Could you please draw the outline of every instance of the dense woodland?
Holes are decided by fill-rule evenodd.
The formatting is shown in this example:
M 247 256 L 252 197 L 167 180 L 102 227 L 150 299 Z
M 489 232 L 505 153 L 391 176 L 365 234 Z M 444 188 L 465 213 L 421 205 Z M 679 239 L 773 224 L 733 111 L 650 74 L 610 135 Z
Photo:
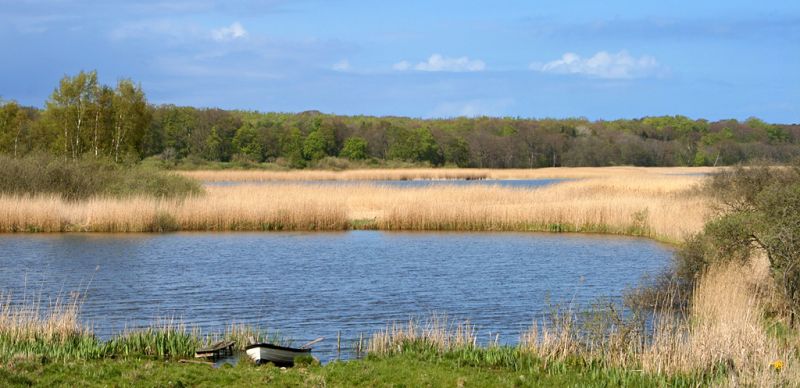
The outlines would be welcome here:
M 397 161 L 421 164 L 492 168 L 522 168 L 556 166 L 598 166 L 621 165 L 654 166 L 691 166 L 728 165 L 754 159 L 786 162 L 800 156 L 800 124 L 770 124 L 753 117 L 745 121 L 727 120 L 712 122 L 679 116 L 646 117 L 632 120 L 592 121 L 582 118 L 557 119 L 481 118 L 420 119 L 400 117 L 341 116 L 311 111 L 294 114 L 212 109 L 149 104 L 141 87 L 130 80 L 120 80 L 114 87 L 99 84 L 96 72 L 82 72 L 62 79 L 43 108 L 21 106 L 14 101 L 0 100 L 0 153 L 15 157 L 44 152 L 55 154 L 66 159 L 107 158 L 120 162 L 131 162 L 149 158 L 159 159 L 169 164 L 185 162 L 234 162 L 241 165 L 267 162 L 294 168 L 320 165 L 320 161 L 335 157 L 368 163 Z

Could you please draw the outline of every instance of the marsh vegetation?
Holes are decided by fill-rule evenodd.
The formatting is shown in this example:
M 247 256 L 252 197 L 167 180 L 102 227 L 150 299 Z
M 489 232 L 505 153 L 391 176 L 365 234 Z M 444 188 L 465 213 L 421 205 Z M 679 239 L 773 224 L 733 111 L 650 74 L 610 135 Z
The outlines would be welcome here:
M 69 201 L 54 195 L 0 195 L 0 231 L 90 231 L 101 232 L 262 230 L 335 230 L 358 229 L 406 230 L 516 231 L 583 232 L 636 235 L 676 242 L 701 229 L 707 212 L 706 200 L 696 190 L 703 176 L 681 174 L 687 170 L 664 170 L 608 168 L 599 170 L 583 169 L 529 173 L 493 170 L 477 172 L 492 177 L 582 177 L 582 179 L 531 189 L 490 186 L 458 186 L 401 188 L 370 185 L 318 185 L 287 181 L 266 186 L 262 185 L 207 186 L 204 195 L 190 195 L 183 198 L 163 198 L 141 195 L 122 198 L 105 196 L 95 197 L 82 201 Z M 451 176 L 436 170 L 421 170 L 407 176 L 435 177 Z M 363 176 L 398 177 L 400 173 L 375 171 Z M 300 173 L 294 178 L 307 178 L 310 173 Z M 220 177 L 227 176 L 226 172 L 215 172 Z

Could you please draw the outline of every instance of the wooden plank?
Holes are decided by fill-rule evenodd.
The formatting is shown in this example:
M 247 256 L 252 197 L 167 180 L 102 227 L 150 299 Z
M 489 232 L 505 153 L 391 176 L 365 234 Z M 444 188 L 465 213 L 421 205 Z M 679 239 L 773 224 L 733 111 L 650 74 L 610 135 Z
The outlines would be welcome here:
M 195 358 L 206 358 L 210 357 L 214 358 L 218 357 L 223 353 L 231 353 L 235 342 L 231 341 L 220 341 L 215 343 L 208 347 L 197 350 L 195 354 Z
M 199 349 L 196 353 L 202 353 L 217 352 L 217 351 L 233 347 L 235 343 L 232 341 L 221 341 L 216 343 L 215 343 L 208 347 Z
M 308 348 L 312 345 L 324 340 L 324 337 L 320 337 L 307 343 L 299 347 L 302 349 Z

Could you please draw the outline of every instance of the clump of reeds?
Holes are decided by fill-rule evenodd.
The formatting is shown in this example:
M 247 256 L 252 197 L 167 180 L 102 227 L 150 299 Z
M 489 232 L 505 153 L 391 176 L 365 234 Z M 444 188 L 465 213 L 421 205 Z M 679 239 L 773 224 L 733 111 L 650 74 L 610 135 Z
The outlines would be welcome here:
M 79 322 L 79 313 L 81 300 L 77 297 L 69 299 L 58 298 L 44 305 L 38 300 L 28 299 L 18 304 L 14 304 L 10 295 L 0 295 L 0 359 L 9 359 L 15 357 L 29 357 L 43 355 L 56 359 L 66 358 L 73 355 L 80 357 L 92 357 L 98 354 L 98 343 L 89 329 Z
M 769 279 L 759 268 L 726 266 L 712 268 L 698 283 L 694 291 L 689 310 L 685 312 L 675 311 L 667 307 L 652 316 L 650 333 L 645 331 L 643 321 L 634 316 L 626 317 L 620 313 L 611 314 L 602 329 L 603 336 L 598 337 L 587 331 L 587 321 L 579 320 L 576 313 L 566 312 L 555 315 L 550 325 L 535 323 L 521 338 L 521 347 L 542 359 L 561 361 L 575 357 L 586 363 L 601 363 L 606 366 L 642 370 L 651 374 L 672 376 L 679 375 L 697 376 L 706 379 L 722 379 L 733 385 L 780 385 L 800 383 L 800 373 L 794 370 L 797 364 L 795 349 L 768 335 L 765 329 L 763 314 L 763 290 Z M 774 366 L 777 359 L 783 371 L 777 372 Z
M 124 331 L 103 344 L 103 354 L 119 356 L 151 356 L 163 358 L 171 358 L 192 357 L 197 349 L 205 344 L 201 339 L 201 333 L 197 328 L 189 329 L 181 322 L 171 319 L 160 319 L 148 327 Z
M 643 369 L 652 372 L 670 373 L 694 371 L 698 369 L 725 372 L 732 385 L 782 385 L 789 381 L 800 382 L 800 373 L 795 370 L 798 366 L 795 350 L 766 333 L 764 319 L 764 293 L 771 283 L 765 269 L 766 265 L 757 261 L 744 267 L 733 265 L 711 268 L 698 283 L 693 294 L 688 319 L 678 321 L 674 318 L 666 316 L 656 327 L 651 344 L 644 351 L 641 358 Z M 771 365 L 776 360 L 781 361 L 783 372 L 777 373 Z
M 448 319 L 446 315 L 433 314 L 422 322 L 413 318 L 405 323 L 394 323 L 383 330 L 372 334 L 368 342 L 367 351 L 374 354 L 384 354 L 401 353 L 408 347 L 423 347 L 442 352 L 478 346 L 475 328 L 469 321 L 455 322 Z

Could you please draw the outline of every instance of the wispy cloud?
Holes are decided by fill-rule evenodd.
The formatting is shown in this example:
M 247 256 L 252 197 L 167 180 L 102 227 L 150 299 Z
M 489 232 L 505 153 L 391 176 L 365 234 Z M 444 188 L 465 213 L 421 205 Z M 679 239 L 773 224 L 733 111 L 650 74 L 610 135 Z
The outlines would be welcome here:
M 645 40 L 651 42 L 662 39 L 690 38 L 694 40 L 701 39 L 773 39 L 792 40 L 800 36 L 800 15 L 789 13 L 784 14 L 753 14 L 746 17 L 733 18 L 721 16 L 685 18 L 654 17 L 634 18 L 599 18 L 584 22 L 562 22 L 541 18 L 525 18 L 523 28 L 536 36 L 549 39 L 570 38 L 595 38 Z
M 248 33 L 244 28 L 239 22 L 234 22 L 229 26 L 216 29 L 212 30 L 211 33 L 212 39 L 219 42 L 226 41 L 243 38 L 247 37 Z
M 335 71 L 341 72 L 345 72 L 349 71 L 353 68 L 347 59 L 343 59 L 333 64 L 331 68 Z
M 418 63 L 412 67 L 411 63 L 405 60 L 394 64 L 392 68 L 398 71 L 414 70 L 432 72 L 475 72 L 485 70 L 486 64 L 480 60 L 473 60 L 466 56 L 458 57 L 445 57 L 440 54 L 432 54 L 426 61 Z
M 197 25 L 185 23 L 180 23 L 166 19 L 160 19 L 156 20 L 143 20 L 134 22 L 124 23 L 118 26 L 111 31 L 109 35 L 112 40 L 139 39 L 155 38 L 162 39 L 166 38 L 172 40 L 183 40 L 192 37 L 201 36 L 203 33 L 208 34 L 207 29 L 205 32 Z
M 433 111 L 429 113 L 429 117 L 439 118 L 460 117 L 495 116 L 500 116 L 506 113 L 509 108 L 514 105 L 514 99 L 510 98 L 502 98 L 500 99 L 476 99 L 464 101 L 447 101 L 438 104 Z
M 570 52 L 566 53 L 559 59 L 544 63 L 531 63 L 530 69 L 546 73 L 565 74 L 575 74 L 593 77 L 611 79 L 628 79 L 662 75 L 666 72 L 666 68 L 659 63 L 654 57 L 646 55 L 637 58 L 632 56 L 625 50 L 615 53 L 609 53 L 605 51 L 601 51 L 588 58 L 584 58 L 577 54 Z

